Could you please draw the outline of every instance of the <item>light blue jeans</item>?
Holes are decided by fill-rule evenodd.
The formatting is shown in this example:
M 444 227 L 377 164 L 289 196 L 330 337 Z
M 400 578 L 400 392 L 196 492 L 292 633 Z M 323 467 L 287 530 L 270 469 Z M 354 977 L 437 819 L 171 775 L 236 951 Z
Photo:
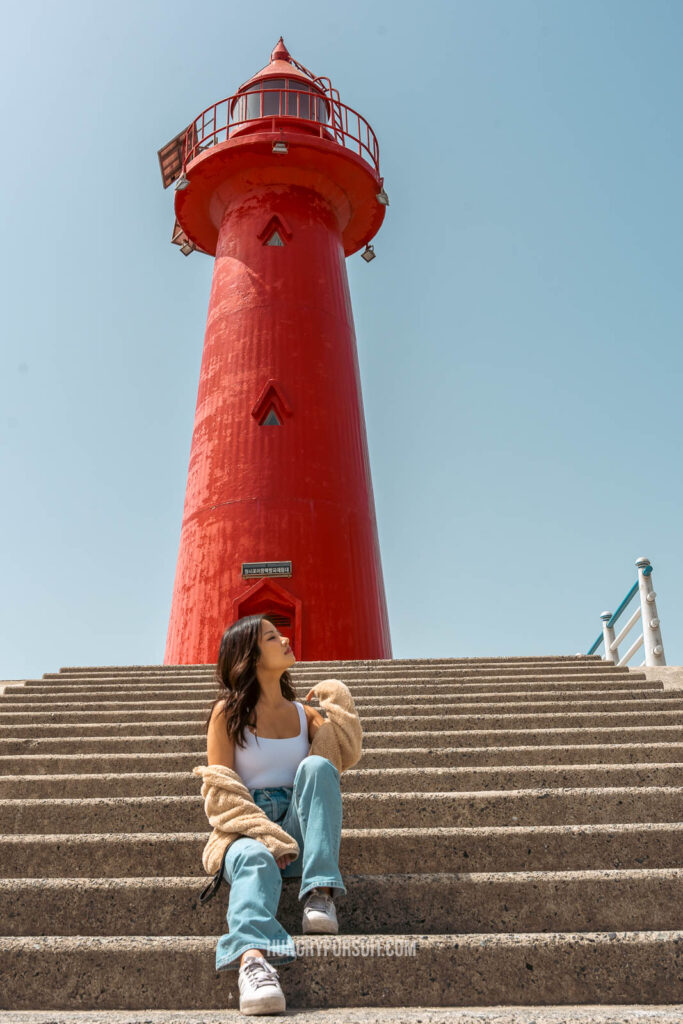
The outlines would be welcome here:
M 308 755 L 299 764 L 292 786 L 250 790 L 254 800 L 267 816 L 298 842 L 300 855 L 283 869 L 279 868 L 273 855 L 261 841 L 243 836 L 232 842 L 226 853 L 223 876 L 230 885 L 227 919 L 229 931 L 218 939 L 216 953 L 216 969 L 239 969 L 241 953 L 250 948 L 261 949 L 269 962 L 276 965 L 289 963 L 297 959 L 293 939 L 275 917 L 280 898 L 283 878 L 301 877 L 299 902 L 316 886 L 332 886 L 332 896 L 347 892 L 338 867 L 342 822 L 342 802 L 339 771 L 329 760 L 319 755 Z

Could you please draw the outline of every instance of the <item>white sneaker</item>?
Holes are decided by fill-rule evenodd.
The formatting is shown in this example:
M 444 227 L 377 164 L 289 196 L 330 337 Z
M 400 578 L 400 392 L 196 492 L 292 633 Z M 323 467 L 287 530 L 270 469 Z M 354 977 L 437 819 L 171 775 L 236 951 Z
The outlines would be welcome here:
M 246 957 L 239 969 L 238 982 L 240 997 L 240 1012 L 247 1015 L 265 1014 L 285 1011 L 286 1007 L 285 997 L 280 987 L 278 971 L 262 956 L 252 955 Z
M 313 888 L 309 894 L 303 909 L 302 930 L 304 934 L 318 933 L 337 934 L 339 930 L 335 907 L 332 896 L 322 892 L 317 888 Z

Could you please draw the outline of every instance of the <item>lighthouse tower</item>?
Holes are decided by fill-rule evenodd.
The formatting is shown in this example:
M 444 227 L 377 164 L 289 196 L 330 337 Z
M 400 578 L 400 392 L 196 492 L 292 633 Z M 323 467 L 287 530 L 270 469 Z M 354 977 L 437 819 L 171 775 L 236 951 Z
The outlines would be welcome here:
M 164 664 L 214 663 L 223 631 L 233 621 L 248 614 L 265 613 L 290 640 L 298 661 L 392 658 L 352 312 L 344 257 L 362 250 L 367 261 L 374 255 L 370 242 L 382 223 L 388 202 L 380 175 L 377 140 L 366 119 L 343 104 L 329 80 L 315 76 L 291 57 L 281 38 L 268 64 L 233 95 L 209 107 L 159 153 L 165 187 L 175 181 L 175 241 L 186 255 L 197 250 L 215 257 L 196 408 L 178 558 Z

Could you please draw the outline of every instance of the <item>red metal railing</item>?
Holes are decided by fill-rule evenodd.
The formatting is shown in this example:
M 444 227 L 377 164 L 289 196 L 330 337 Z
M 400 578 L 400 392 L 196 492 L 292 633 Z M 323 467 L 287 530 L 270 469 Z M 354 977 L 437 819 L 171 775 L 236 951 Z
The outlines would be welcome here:
M 316 89 L 258 88 L 234 95 L 218 102 L 201 113 L 188 127 L 182 139 L 182 156 L 183 168 L 205 149 L 226 141 L 239 131 L 259 120 L 272 120 L 272 130 L 286 128 L 289 121 L 305 125 L 308 132 L 313 131 L 322 138 L 333 141 L 359 155 L 379 174 L 379 147 L 375 134 L 368 123 L 362 116 L 330 94 L 324 95 Z

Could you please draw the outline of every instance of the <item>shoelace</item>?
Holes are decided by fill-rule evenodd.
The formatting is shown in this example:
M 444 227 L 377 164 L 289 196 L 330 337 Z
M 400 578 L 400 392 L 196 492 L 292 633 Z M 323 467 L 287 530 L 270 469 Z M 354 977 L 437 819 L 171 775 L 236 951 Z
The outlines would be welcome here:
M 277 970 L 271 965 L 266 965 L 265 960 L 259 957 L 255 957 L 246 961 L 246 965 L 242 967 L 243 974 L 248 978 L 250 984 L 255 988 L 266 985 L 273 984 L 275 980 L 279 980 L 279 975 Z
M 307 903 L 307 908 L 311 909 L 320 910 L 324 912 L 329 912 L 331 909 L 332 897 L 328 894 L 322 893 L 314 889 L 309 896 Z

